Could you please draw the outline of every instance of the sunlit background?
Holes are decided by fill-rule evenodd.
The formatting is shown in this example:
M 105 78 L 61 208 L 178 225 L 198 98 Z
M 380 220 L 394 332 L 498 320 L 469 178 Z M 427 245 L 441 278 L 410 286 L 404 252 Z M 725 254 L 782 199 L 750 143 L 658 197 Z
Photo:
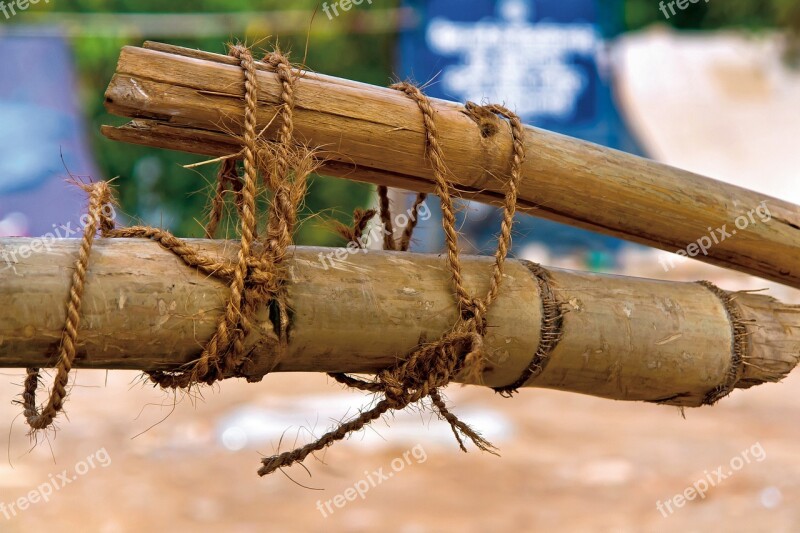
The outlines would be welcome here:
M 23 372 L 8 370 L 0 382 L 0 420 L 7 422 L 7 457 L 0 466 L 0 531 L 36 531 L 57 526 L 62 531 L 370 531 L 420 532 L 517 530 L 524 531 L 800 531 L 800 453 L 800 378 L 736 393 L 714 408 L 687 411 L 685 421 L 677 409 L 529 389 L 509 401 L 485 389 L 451 386 L 447 391 L 454 408 L 500 448 L 501 457 L 459 451 L 446 424 L 419 410 L 396 415 L 321 455 L 320 459 L 261 480 L 255 473 L 261 457 L 307 439 L 372 401 L 315 375 L 272 375 L 257 385 L 229 381 L 204 391 L 201 398 L 175 397 L 145 385 L 133 372 L 78 372 L 59 430 L 33 449 L 13 399 L 20 393 Z M 202 157 L 111 142 L 99 134 L 100 125 L 125 122 L 105 112 L 102 100 L 122 46 L 153 40 L 224 53 L 226 44 L 238 39 L 266 50 L 277 44 L 297 62 L 314 71 L 383 86 L 409 78 L 438 98 L 506 103 L 530 124 L 650 158 L 795 203 L 800 196 L 800 4 L 795 0 L 725 0 L 665 2 L 650 0 L 363 0 L 358 6 L 346 1 L 198 0 L 193 2 L 68 0 L 0 1 L 0 236 L 39 236 L 82 215 L 86 199 L 64 180 L 69 175 L 116 180 L 122 223 L 139 222 L 164 227 L 182 236 L 200 237 L 215 171 L 212 167 L 184 168 Z M 665 253 L 520 214 L 515 230 L 513 255 L 553 266 L 675 280 L 709 279 L 728 290 L 770 288 L 769 295 L 800 304 L 800 291 L 693 261 L 681 262 L 667 273 L 658 259 Z M 297 244 L 343 246 L 334 222 L 349 222 L 353 209 L 376 205 L 373 185 L 316 176 L 303 209 Z M 655 506 L 751 448 L 764 450 L 763 460 L 752 461 L 701 498 L 665 516 Z M 500 218 L 495 209 L 465 201 L 459 203 L 459 226 L 468 252 L 491 253 Z M 7 506 L 66 470 L 73 472 L 87 470 L 46 499 L 10 513 Z M 438 253 L 443 242 L 436 213 L 419 227 L 413 250 Z M 365 482 L 370 488 L 342 507 L 324 505 Z M 394 475 L 376 484 L 374 472 L 381 469 Z M 392 191 L 396 205 L 409 201 L 403 191 Z M 0 261 L 0 283 L 8 272 Z

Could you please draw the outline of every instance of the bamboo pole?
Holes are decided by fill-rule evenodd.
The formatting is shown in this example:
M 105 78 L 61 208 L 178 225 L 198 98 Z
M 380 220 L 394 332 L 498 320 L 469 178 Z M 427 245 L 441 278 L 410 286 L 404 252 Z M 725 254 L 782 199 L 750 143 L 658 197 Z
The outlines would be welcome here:
M 500 296 L 489 312 L 486 351 L 489 361 L 482 383 L 494 387 L 508 386 L 534 366 L 525 387 L 543 387 L 621 400 L 638 400 L 684 406 L 700 406 L 724 382 L 737 389 L 782 379 L 800 359 L 800 307 L 788 306 L 763 295 L 737 294 L 731 303 L 701 284 L 669 282 L 547 269 L 523 261 L 509 261 Z M 435 340 L 455 324 L 457 315 L 445 259 L 440 256 L 392 252 L 296 247 L 289 258 L 288 300 L 293 314 L 288 346 L 277 361 L 269 312 L 265 307 L 256 314 L 254 331 L 246 342 L 256 368 L 278 371 L 374 373 L 389 366 L 421 343 Z M 152 241 L 136 239 L 99 239 L 92 251 L 82 310 L 77 368 L 172 370 L 196 358 L 212 332 L 228 297 L 228 284 L 195 271 Z M 7 262 L 0 276 L 0 367 L 48 367 L 64 321 L 64 304 L 79 242 L 69 239 L 43 243 L 40 239 L 0 238 L 0 258 Z M 486 291 L 492 258 L 466 257 L 463 262 L 466 285 L 473 291 Z M 231 241 L 189 240 L 214 257 L 236 260 L 237 244 Z M 732 315 L 747 329 L 738 353 Z
M 528 213 L 673 252 L 679 251 L 697 259 L 800 288 L 800 206 L 641 158 L 529 126 L 525 141 L 527 154 L 518 208 Z M 137 120 L 121 128 L 103 127 L 103 134 L 115 140 L 215 156 L 237 154 L 243 113 L 242 72 L 231 57 L 149 42 L 145 48 L 123 47 L 117 69 L 105 95 L 109 112 Z M 424 158 L 425 136 L 417 105 L 396 91 L 303 71 L 296 90 L 295 133 L 298 140 L 320 148 L 326 161 L 322 173 L 417 191 L 433 191 L 430 165 Z M 505 124 L 485 117 L 480 119 L 456 103 L 434 101 L 438 128 L 454 186 L 466 197 L 499 204 L 508 172 L 511 143 Z M 262 108 L 257 119 L 269 138 L 279 127 L 273 120 L 281 89 L 277 77 L 262 65 L 258 74 Z M 752 210 L 763 204 L 771 212 L 769 223 L 753 219 Z M 750 211 L 750 221 L 739 228 L 735 221 Z M 697 242 L 705 238 L 712 244 L 701 254 Z

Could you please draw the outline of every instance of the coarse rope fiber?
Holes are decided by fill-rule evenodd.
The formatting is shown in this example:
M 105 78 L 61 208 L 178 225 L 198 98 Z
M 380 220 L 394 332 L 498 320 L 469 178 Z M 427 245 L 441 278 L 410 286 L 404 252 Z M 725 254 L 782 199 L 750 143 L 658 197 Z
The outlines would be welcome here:
M 270 369 L 255 373 L 245 345 L 255 311 L 265 305 L 275 306 L 278 318 L 274 327 L 276 355 L 273 368 L 288 343 L 290 321 L 286 295 L 287 274 L 285 261 L 307 185 L 307 178 L 318 166 L 313 151 L 293 141 L 296 72 L 281 51 L 270 52 L 262 61 L 278 76 L 282 86 L 277 141 L 266 141 L 257 130 L 258 88 L 255 59 L 248 47 L 231 44 L 229 54 L 238 60 L 244 76 L 245 101 L 241 158 L 244 172 L 239 176 L 235 157 L 225 159 L 220 167 L 205 236 L 213 239 L 223 215 L 226 194 L 233 193 L 238 218 L 240 248 L 235 263 L 209 256 L 165 230 L 148 226 L 117 228 L 103 208 L 114 199 L 110 187 L 105 181 L 82 186 L 89 195 L 88 216 L 66 306 L 66 318 L 58 350 L 55 379 L 46 405 L 37 408 L 36 393 L 40 380 L 40 369 L 28 368 L 21 402 L 26 420 L 34 432 L 52 426 L 66 399 L 69 375 L 77 353 L 80 312 L 93 242 L 98 233 L 105 238 L 148 238 L 176 255 L 187 265 L 229 283 L 230 295 L 214 332 L 197 359 L 179 370 L 147 372 L 150 381 L 166 389 L 187 389 L 231 377 L 243 377 L 258 382 Z M 447 408 L 440 390 L 460 375 L 480 383 L 484 367 L 483 340 L 487 330 L 487 312 L 500 293 L 506 257 L 509 251 L 522 165 L 524 160 L 523 125 L 515 114 L 501 105 L 478 106 L 468 102 L 468 109 L 505 118 L 510 126 L 513 148 L 493 271 L 485 296 L 470 295 L 463 280 L 451 187 L 431 101 L 414 85 L 403 81 L 391 86 L 411 98 L 420 109 L 425 133 L 426 155 L 434 172 L 435 190 L 441 201 L 446 248 L 446 258 L 459 316 L 458 322 L 437 341 L 420 345 L 393 367 L 383 370 L 371 381 L 344 374 L 329 374 L 348 387 L 380 395 L 378 403 L 312 442 L 291 451 L 264 458 L 258 473 L 262 476 L 291 465 L 361 429 L 388 412 L 428 399 L 436 413 L 449 423 L 461 449 L 466 451 L 462 436 L 472 441 L 479 449 L 495 453 L 494 447 Z M 408 251 L 425 194 L 417 195 L 409 222 L 398 239 L 392 225 L 388 189 L 379 186 L 379 216 L 385 227 L 383 247 L 388 250 Z M 340 232 L 358 242 L 375 210 L 355 210 L 353 228 L 340 228 Z M 260 193 L 271 193 L 265 230 L 259 236 L 257 203 Z

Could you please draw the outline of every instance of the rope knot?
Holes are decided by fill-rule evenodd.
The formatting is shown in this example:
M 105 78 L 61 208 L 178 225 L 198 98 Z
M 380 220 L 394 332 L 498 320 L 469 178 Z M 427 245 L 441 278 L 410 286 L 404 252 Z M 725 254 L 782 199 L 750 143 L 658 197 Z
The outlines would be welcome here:
M 249 56 L 252 57 L 250 50 L 245 46 L 240 43 L 234 44 L 228 44 L 229 51 L 229 55 L 234 58 L 239 59 Z
M 468 329 L 473 330 L 480 335 L 483 336 L 486 328 L 486 319 L 487 307 L 484 301 L 478 298 L 472 298 L 469 302 L 467 306 L 462 312 L 462 318 L 467 325 Z
M 452 202 L 447 169 L 431 102 L 414 84 L 400 81 L 390 86 L 414 100 L 421 111 L 425 134 L 425 154 L 432 167 L 436 193 L 441 200 L 442 222 L 447 248 L 447 261 L 459 311 L 460 320 L 452 331 L 433 343 L 419 346 L 394 368 L 381 372 L 375 381 L 365 381 L 342 374 L 331 374 L 336 380 L 350 387 L 383 395 L 383 399 L 374 407 L 299 449 L 263 459 L 259 475 L 266 475 L 281 467 L 290 465 L 362 428 L 392 409 L 399 409 L 427 397 L 440 416 L 448 422 L 462 450 L 466 451 L 461 435 L 471 439 L 480 449 L 494 453 L 493 446 L 448 410 L 439 392 L 439 388 L 445 386 L 458 374 L 466 376 L 472 382 L 480 384 L 484 368 L 483 340 L 486 330 L 486 315 L 489 307 L 498 295 L 503 276 L 504 265 L 511 243 L 511 234 L 524 153 L 522 124 L 516 115 L 501 106 L 477 106 L 469 103 L 467 111 L 481 116 L 483 122 L 478 121 L 482 133 L 496 133 L 486 125 L 488 117 L 498 115 L 507 118 L 511 125 L 514 151 L 508 188 L 505 198 L 503 216 L 493 272 L 488 291 L 484 299 L 473 297 L 465 288 L 461 269 L 455 213 Z M 381 215 L 388 234 L 384 241 L 384 249 L 395 250 L 397 244 L 393 239 L 387 187 L 378 187 Z M 401 241 L 400 250 L 407 250 L 411 235 L 407 230 Z M 360 216 L 354 216 L 354 224 L 364 223 Z M 424 197 L 418 195 L 416 207 Z M 357 228 L 347 233 L 357 233 Z
M 383 386 L 383 393 L 389 405 L 394 409 L 401 409 L 409 404 L 409 400 L 410 394 L 408 390 L 408 385 L 393 372 L 389 370 L 380 373 L 378 379 Z
M 307 178 L 317 166 L 312 150 L 293 144 L 294 85 L 297 75 L 286 57 L 278 51 L 266 55 L 262 62 L 277 74 L 282 86 L 276 142 L 260 138 L 267 128 L 258 132 L 258 69 L 250 49 L 240 44 L 231 44 L 228 53 L 239 61 L 244 79 L 243 149 L 224 160 L 217 175 L 217 186 L 206 231 L 207 238 L 213 238 L 223 213 L 225 193 L 234 193 L 240 239 L 236 261 L 223 261 L 208 256 L 164 230 L 145 226 L 117 229 L 103 207 L 113 199 L 108 184 L 101 182 L 84 188 L 90 195 L 89 215 L 71 286 L 54 385 L 47 405 L 40 410 L 34 403 L 40 369 L 28 369 L 22 401 L 27 422 L 35 430 L 48 427 L 63 407 L 69 375 L 76 354 L 81 301 L 92 244 L 97 233 L 109 237 L 152 239 L 182 259 L 186 265 L 227 281 L 231 293 L 213 334 L 196 360 L 177 370 L 148 372 L 149 379 L 163 388 L 187 388 L 236 376 L 255 381 L 273 368 L 248 370 L 264 361 L 250 361 L 245 345 L 256 312 L 268 302 L 277 317 L 272 319 L 278 354 L 272 364 L 276 364 L 288 341 L 289 314 L 286 287 L 288 269 L 284 261 L 290 247 L 298 209 L 305 195 Z M 435 412 L 449 423 L 460 448 L 465 451 L 462 435 L 471 440 L 479 449 L 494 453 L 492 445 L 448 410 L 439 390 L 458 376 L 466 376 L 470 382 L 480 383 L 484 368 L 483 344 L 487 326 L 487 311 L 498 295 L 503 276 L 503 267 L 511 242 L 511 231 L 524 152 L 522 122 L 511 112 L 501 106 L 467 106 L 467 110 L 485 117 L 492 114 L 507 118 L 511 125 L 514 152 L 492 277 L 485 297 L 472 297 L 465 287 L 461 269 L 455 214 L 445 161 L 431 101 L 418 87 L 405 81 L 391 86 L 414 100 L 420 109 L 425 133 L 425 155 L 431 165 L 442 207 L 442 222 L 447 248 L 446 260 L 460 317 L 453 329 L 434 342 L 422 344 L 391 368 L 380 372 L 374 380 L 369 381 L 332 373 L 333 378 L 349 387 L 383 395 L 376 405 L 301 448 L 263 459 L 260 476 L 299 461 L 358 430 L 392 410 L 403 408 L 427 398 Z M 417 217 L 412 219 L 397 243 L 393 236 L 387 187 L 379 187 L 380 214 L 390 235 L 384 242 L 385 249 L 407 251 Z M 257 202 L 260 193 L 272 193 L 265 234 L 258 236 Z M 352 235 L 360 236 L 367 222 L 366 212 L 357 213 Z M 426 197 L 420 193 L 414 205 L 414 213 Z M 242 160 L 243 172 L 239 177 L 236 160 Z M 259 190 L 259 172 L 264 180 Z

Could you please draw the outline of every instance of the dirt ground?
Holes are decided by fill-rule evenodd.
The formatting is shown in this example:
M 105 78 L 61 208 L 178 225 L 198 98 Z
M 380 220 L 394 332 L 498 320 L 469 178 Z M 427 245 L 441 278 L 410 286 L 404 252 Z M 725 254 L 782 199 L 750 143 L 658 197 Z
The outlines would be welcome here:
M 137 377 L 131 373 L 104 374 L 82 371 L 69 403 L 70 421 L 62 420 L 58 434 L 30 453 L 21 420 L 17 419 L 12 432 L 11 460 L 0 465 L 0 501 L 8 505 L 66 469 L 74 481 L 14 516 L 0 518 L 0 531 L 41 531 L 57 523 L 61 531 L 133 532 L 154 529 L 174 531 L 371 531 L 378 528 L 406 533 L 452 531 L 672 531 L 798 531 L 800 512 L 794 503 L 800 498 L 800 424 L 800 376 L 796 374 L 784 383 L 736 394 L 716 407 L 687 411 L 685 421 L 677 409 L 641 404 L 625 404 L 558 392 L 530 389 L 510 401 L 478 388 L 452 387 L 448 395 L 458 412 L 467 412 L 500 449 L 501 458 L 475 451 L 460 453 L 439 421 L 417 413 L 399 417 L 391 427 L 380 423 L 363 441 L 360 436 L 326 451 L 323 462 L 308 462 L 311 478 L 299 467 L 261 479 L 255 474 L 261 455 L 271 453 L 274 442 L 255 442 L 237 451 L 227 450 L 221 435 L 227 416 L 246 407 L 267 414 L 270 406 L 307 403 L 308 395 L 323 395 L 330 402 L 343 404 L 339 395 L 359 406 L 357 399 L 319 376 L 274 375 L 261 384 L 226 383 L 199 403 L 180 402 L 167 420 L 138 437 L 134 437 L 172 411 L 171 400 L 158 391 L 129 384 Z M 708 475 L 717 483 L 705 496 L 661 514 L 655 507 Z M 309 408 L 285 435 L 290 445 L 300 424 L 321 429 L 329 423 Z M 368 485 L 364 499 L 346 500 L 346 489 Z M 75 471 L 91 455 L 103 460 L 78 477 Z M 7 376 L 1 393 L 8 399 L 19 391 Z M 0 414 L 6 422 L 15 418 L 18 409 L 6 404 Z M 718 482 L 715 471 L 722 465 L 726 478 Z M 741 453 L 750 449 L 749 464 Z

